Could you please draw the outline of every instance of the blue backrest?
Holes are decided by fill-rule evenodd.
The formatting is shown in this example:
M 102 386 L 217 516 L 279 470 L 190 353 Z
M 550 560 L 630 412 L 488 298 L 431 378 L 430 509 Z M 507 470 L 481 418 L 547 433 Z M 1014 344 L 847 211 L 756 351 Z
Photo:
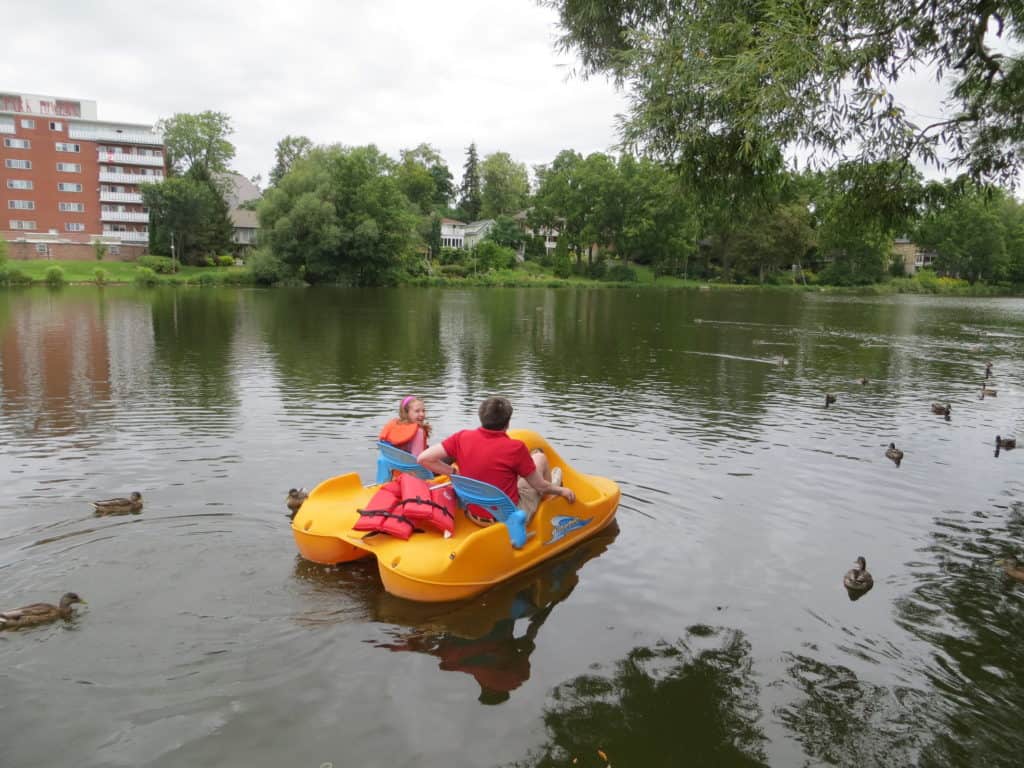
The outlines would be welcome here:
M 384 441 L 378 441 L 377 445 L 379 450 L 377 464 L 376 484 L 383 483 L 389 481 L 394 470 L 402 471 L 427 480 L 435 477 L 431 471 L 417 463 L 415 456 Z
M 489 512 L 499 521 L 505 524 L 509 531 L 510 538 L 515 548 L 521 548 L 525 543 L 527 536 L 525 528 L 528 515 L 522 510 L 517 508 L 508 495 L 495 486 L 485 482 L 459 475 L 453 474 L 450 478 L 456 493 L 463 505 L 472 504 L 482 507 Z

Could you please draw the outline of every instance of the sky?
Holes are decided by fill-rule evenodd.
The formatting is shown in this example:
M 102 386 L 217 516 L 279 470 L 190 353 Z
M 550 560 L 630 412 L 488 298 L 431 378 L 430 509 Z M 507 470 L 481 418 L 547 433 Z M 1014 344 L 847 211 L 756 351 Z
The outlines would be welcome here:
M 104 0 L 34 0 L 10 4 L 3 12 L 7 32 L 0 47 L 0 90 L 97 101 L 99 120 L 150 124 L 174 114 L 213 110 L 229 114 L 235 132 L 229 137 L 237 151 L 232 167 L 249 178 L 260 173 L 265 183 L 274 161 L 274 147 L 285 135 L 305 135 L 318 144 L 375 145 L 396 159 L 400 150 L 428 142 L 443 155 L 458 182 L 469 144 L 475 141 L 480 157 L 502 150 L 529 167 L 551 162 L 561 149 L 571 148 L 583 153 L 612 150 L 617 139 L 615 117 L 626 109 L 625 97 L 603 78 L 581 79 L 572 75 L 576 59 L 555 53 L 556 14 L 530 0 L 448 0 L 442 3 L 411 0 L 295 0 L 268 2 L 261 0 L 146 0 L 132 5 Z

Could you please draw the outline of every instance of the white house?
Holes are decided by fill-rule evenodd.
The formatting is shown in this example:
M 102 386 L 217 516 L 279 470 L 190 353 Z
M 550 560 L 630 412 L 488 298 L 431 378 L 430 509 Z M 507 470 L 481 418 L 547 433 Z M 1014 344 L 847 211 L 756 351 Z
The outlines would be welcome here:
M 465 231 L 464 235 L 466 248 L 471 249 L 480 243 L 489 233 L 496 223 L 494 219 L 485 219 L 471 222 L 465 226 Z
M 530 236 L 543 236 L 546 252 L 549 256 L 556 248 L 559 235 L 558 229 L 545 226 L 540 226 L 536 232 L 527 225 L 527 211 L 521 211 L 513 217 L 523 232 Z
M 466 224 L 460 221 L 448 218 L 441 218 L 441 246 L 461 249 L 465 247 L 465 242 Z

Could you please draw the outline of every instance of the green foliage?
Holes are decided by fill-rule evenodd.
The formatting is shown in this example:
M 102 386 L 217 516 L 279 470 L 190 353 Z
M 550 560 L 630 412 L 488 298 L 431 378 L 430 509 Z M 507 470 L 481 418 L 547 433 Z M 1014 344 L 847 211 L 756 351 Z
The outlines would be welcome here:
M 528 237 L 519 225 L 511 216 L 502 215 L 497 217 L 486 238 L 502 246 L 518 249 Z M 543 248 L 543 240 L 541 240 L 541 248 Z
M 553 272 L 556 277 L 566 279 L 570 277 L 573 270 L 572 263 L 568 255 L 565 251 L 560 252 L 556 249 L 553 259 Z
M 515 266 L 515 250 L 502 246 L 491 240 L 485 240 L 476 247 L 474 254 L 480 270 L 507 269 Z
M 438 260 L 442 265 L 457 264 L 464 264 L 469 254 L 466 250 L 449 247 L 441 247 Z
M 95 282 L 99 285 L 103 285 L 107 282 L 108 278 L 108 274 L 104 269 L 100 268 L 96 268 L 94 272 L 94 276 Z
M 480 165 L 480 172 L 482 184 L 480 218 L 495 218 L 499 216 L 514 214 L 525 207 L 529 191 L 528 176 L 526 166 L 515 162 L 508 153 L 498 152 L 487 156 Z
M 46 284 L 52 287 L 59 287 L 65 285 L 64 272 L 61 267 L 55 265 L 50 267 L 46 270 L 44 280 Z
M 471 221 L 479 219 L 482 204 L 481 185 L 479 162 L 475 143 L 471 143 L 467 150 L 466 161 L 464 165 L 462 182 L 460 188 L 459 206 L 465 216 Z
M 288 135 L 278 142 L 275 149 L 275 164 L 270 172 L 269 179 L 271 186 L 276 186 L 289 171 L 296 161 L 308 155 L 314 146 L 312 141 L 304 136 L 294 136 Z
M 254 282 L 259 285 L 273 285 L 282 279 L 285 274 L 285 268 L 280 259 L 267 248 L 259 248 L 249 257 L 246 264 L 247 270 Z
M 459 263 L 450 263 L 448 264 L 444 264 L 439 267 L 439 271 L 442 275 L 450 277 L 465 277 L 471 273 L 472 271 L 468 265 Z
M 134 281 L 137 285 L 149 287 L 157 285 L 159 283 L 159 279 L 156 274 L 151 268 L 145 267 L 139 267 L 135 276 Z
M 175 265 L 171 258 L 167 257 L 150 254 L 145 254 L 138 257 L 136 263 L 141 267 L 149 268 L 154 272 L 158 274 L 173 274 L 175 271 Z
M 7 261 L 8 257 L 8 250 L 7 241 L 2 237 L 0 237 L 0 267 Z
M 215 257 L 214 261 L 217 266 L 225 267 L 229 267 L 234 265 L 234 257 L 229 254 L 222 254 Z
M 623 282 L 637 282 L 638 278 L 636 271 L 629 266 L 620 262 L 614 264 L 607 269 L 605 276 L 608 281 Z
M 402 191 L 423 215 L 444 213 L 454 193 L 451 174 L 446 163 L 436 149 L 427 144 L 421 144 L 415 148 L 402 150 L 400 161 L 395 171 L 395 177 Z
M 32 284 L 32 277 L 21 270 L 8 264 L 0 264 L 0 284 L 11 286 L 24 285 Z
M 212 178 L 214 174 L 228 171 L 228 165 L 235 155 L 235 147 L 227 138 L 233 131 L 230 117 L 223 113 L 208 110 L 197 114 L 180 113 L 158 122 L 157 129 L 162 133 L 167 155 L 168 167 L 180 175 L 199 169 L 205 178 Z
M 184 176 L 167 178 L 162 183 L 140 185 L 144 201 L 150 210 L 150 250 L 154 253 L 170 256 L 172 234 L 174 243 L 174 256 L 184 264 L 200 264 L 207 255 L 224 252 L 230 248 L 233 229 L 226 201 L 214 182 L 199 165 Z
M 585 72 L 609 74 L 631 89 L 631 108 L 623 129 L 627 145 L 637 145 L 674 164 L 701 186 L 742 196 L 756 191 L 780 169 L 782 147 L 799 146 L 809 149 L 816 160 L 831 161 L 853 152 L 860 161 L 892 160 L 901 166 L 914 157 L 939 165 L 943 147 L 952 152 L 952 163 L 978 179 L 1012 179 L 1020 165 L 1024 128 L 1017 32 L 1024 21 L 1020 5 L 1003 0 L 981 4 L 968 0 L 923 4 L 910 0 L 858 1 L 838 4 L 829 0 L 766 0 L 756 3 L 716 0 L 698 4 L 645 0 L 542 0 L 558 12 L 563 33 L 559 47 L 579 53 Z M 911 89 L 898 101 L 896 85 L 925 62 L 945 84 L 948 112 L 924 126 L 916 124 Z
M 97 238 L 97 239 L 93 241 L 94 254 L 97 261 L 102 261 L 106 255 L 108 251 L 107 245 Z

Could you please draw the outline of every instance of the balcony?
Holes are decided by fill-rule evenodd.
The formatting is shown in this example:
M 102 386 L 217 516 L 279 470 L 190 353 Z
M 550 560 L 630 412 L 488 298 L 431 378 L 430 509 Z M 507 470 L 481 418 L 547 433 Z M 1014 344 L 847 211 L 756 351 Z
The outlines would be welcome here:
M 121 212 L 117 211 L 101 211 L 101 221 L 122 222 L 149 223 L 149 213 L 138 211 Z
M 98 151 L 98 162 L 103 163 L 113 163 L 129 165 L 138 165 L 164 168 L 164 160 L 162 156 L 148 156 L 140 154 Z
M 72 123 L 68 129 L 68 138 L 96 141 L 109 141 L 124 144 L 135 144 L 155 146 L 162 146 L 162 137 L 155 133 L 127 131 L 121 131 L 113 129 L 102 129 L 91 126 L 85 126 Z
M 137 193 L 100 191 L 100 202 L 123 203 L 132 203 L 139 204 L 143 203 L 143 198 L 141 194 Z
M 115 231 L 104 229 L 103 234 L 104 237 L 115 238 L 119 239 L 123 242 L 142 243 L 148 243 L 148 231 Z
M 99 171 L 99 182 L 136 184 L 147 183 L 158 183 L 163 181 L 163 176 L 139 174 L 117 173 L 101 170 Z

